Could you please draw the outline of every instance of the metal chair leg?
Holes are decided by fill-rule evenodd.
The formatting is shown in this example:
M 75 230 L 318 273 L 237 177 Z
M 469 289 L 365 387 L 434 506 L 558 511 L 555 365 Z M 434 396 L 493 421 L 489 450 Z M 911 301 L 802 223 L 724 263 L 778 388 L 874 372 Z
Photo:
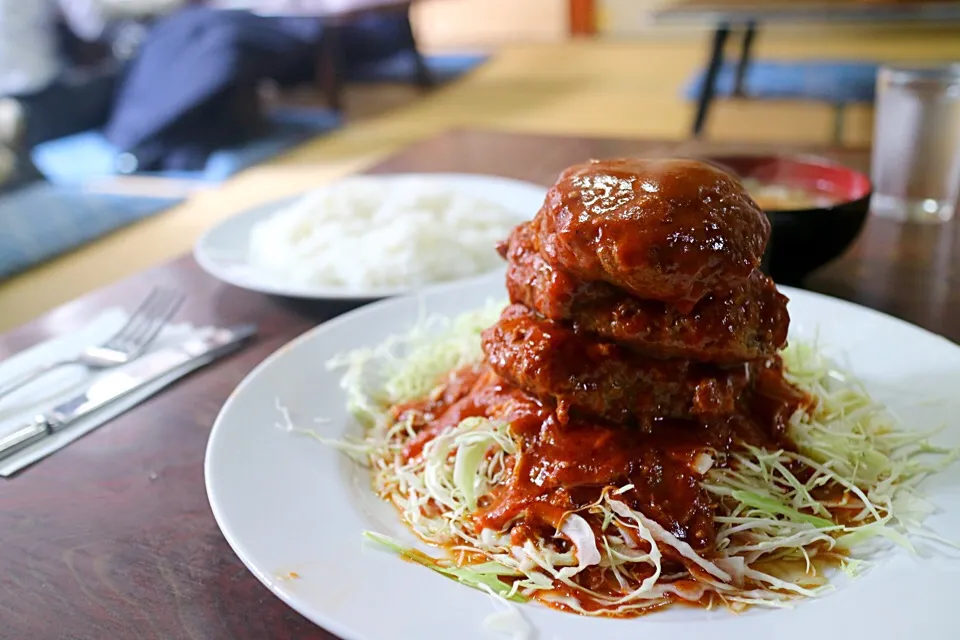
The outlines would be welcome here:
M 729 25 L 722 23 L 715 30 L 711 53 L 711 56 L 698 101 L 698 106 L 693 128 L 693 137 L 699 136 L 703 129 L 716 89 L 716 82 L 723 63 L 724 53 L 724 48 L 730 32 Z
M 317 81 L 327 100 L 329 107 L 334 111 L 339 112 L 343 109 L 342 98 L 343 81 L 340 54 L 340 24 L 332 23 L 326 27 L 319 46 L 317 65 Z
M 752 21 L 748 23 L 742 39 L 740 56 L 736 71 L 733 95 L 740 97 L 744 97 L 744 80 L 751 61 L 752 49 L 753 42 L 756 34 L 756 23 Z
M 838 103 L 833 106 L 835 106 L 833 136 L 833 141 L 834 145 L 839 146 L 843 145 L 845 119 L 845 103 Z
M 435 85 L 435 79 L 422 53 L 419 48 L 410 18 L 410 7 L 409 4 L 406 10 L 407 14 L 407 19 L 404 25 L 404 37 L 413 56 L 415 65 L 415 74 L 414 79 L 417 85 L 422 89 L 429 89 Z

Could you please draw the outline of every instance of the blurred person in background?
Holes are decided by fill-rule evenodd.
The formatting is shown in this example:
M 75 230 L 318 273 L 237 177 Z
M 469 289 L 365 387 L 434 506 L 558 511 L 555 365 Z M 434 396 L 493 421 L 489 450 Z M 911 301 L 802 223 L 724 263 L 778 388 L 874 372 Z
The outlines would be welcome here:
M 0 143 L 19 140 L 21 153 L 45 141 L 97 128 L 115 150 L 114 167 L 118 173 L 201 170 L 214 150 L 240 145 L 262 134 L 268 125 L 259 100 L 259 86 L 267 79 L 286 87 L 315 79 L 319 46 L 325 34 L 323 19 L 291 11 L 285 18 L 256 15 L 256 0 L 245 10 L 225 9 L 221 3 L 198 0 L 0 0 Z M 408 13 L 396 12 L 359 18 L 340 30 L 338 62 L 348 66 L 385 58 L 412 43 Z M 101 51 L 91 61 L 78 43 L 96 43 Z
M 109 116 L 121 73 L 121 65 L 109 49 L 111 35 L 124 35 L 110 33 L 113 26 L 131 21 L 151 19 L 177 9 L 188 0 L 0 0 L 0 144 L 28 149 L 42 142 L 103 125 Z M 106 54 L 96 61 L 82 67 L 69 58 L 66 45 L 70 40 L 105 44 Z
M 24 158 L 30 149 L 44 142 L 92 129 L 101 129 L 108 141 L 118 149 L 116 161 L 118 172 L 201 169 L 211 150 L 248 140 L 263 125 L 257 106 L 256 84 L 261 79 L 303 74 L 302 69 L 313 64 L 322 28 L 319 20 L 307 18 L 266 19 L 245 11 L 232 11 L 203 6 L 204 0 L 0 0 L 0 147 L 14 147 Z
M 156 22 L 144 38 L 126 72 L 110 118 L 103 133 L 119 152 L 115 167 L 121 172 L 202 170 L 210 154 L 217 149 L 240 146 L 270 130 L 270 120 L 259 98 L 259 89 L 266 80 L 282 88 L 315 81 L 323 40 L 331 35 L 319 10 L 309 11 L 309 2 L 284 10 L 284 2 L 255 0 L 227 4 L 246 8 L 227 10 L 218 1 L 186 7 Z M 344 74 L 353 66 L 387 58 L 399 51 L 412 49 L 413 41 L 408 11 L 391 11 L 356 17 L 337 29 L 333 63 Z M 350 1 L 338 0 L 339 8 L 347 9 Z M 257 9 L 269 9 L 271 16 L 258 15 Z
M 156 21 L 145 35 L 126 70 L 111 115 L 102 132 L 118 153 L 114 164 L 120 173 L 152 171 L 201 171 L 214 150 L 241 145 L 263 134 L 269 125 L 259 99 L 259 88 L 264 80 L 311 77 L 323 31 L 322 19 L 310 17 L 264 17 L 247 10 L 231 10 L 195 3 Z

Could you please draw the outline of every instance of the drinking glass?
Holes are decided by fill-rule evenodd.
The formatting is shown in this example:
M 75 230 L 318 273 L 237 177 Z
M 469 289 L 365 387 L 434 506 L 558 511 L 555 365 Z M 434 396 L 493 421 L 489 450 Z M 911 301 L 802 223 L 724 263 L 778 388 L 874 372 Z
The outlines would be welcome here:
M 941 222 L 950 220 L 955 214 L 960 186 L 960 63 L 940 66 L 919 68 L 884 66 L 878 72 L 876 109 L 872 161 L 873 195 L 871 209 L 874 214 L 903 221 Z

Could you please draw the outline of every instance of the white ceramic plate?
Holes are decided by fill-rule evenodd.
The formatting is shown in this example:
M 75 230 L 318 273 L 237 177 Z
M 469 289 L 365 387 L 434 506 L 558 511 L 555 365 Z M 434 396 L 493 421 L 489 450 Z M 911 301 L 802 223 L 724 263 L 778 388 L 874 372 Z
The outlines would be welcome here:
M 343 350 L 380 343 L 388 334 L 405 331 L 414 323 L 423 304 L 429 313 L 453 315 L 505 297 L 502 273 L 464 286 L 440 286 L 409 296 L 375 303 L 315 328 L 278 351 L 252 372 L 230 397 L 215 424 L 208 445 L 205 471 L 209 500 L 224 535 L 243 562 L 274 593 L 312 621 L 349 640 L 468 640 L 497 637 L 483 627 L 483 620 L 499 606 L 485 595 L 361 542 L 361 531 L 371 529 L 411 542 L 393 507 L 380 502 L 370 490 L 366 472 L 315 440 L 276 429 L 278 400 L 289 409 L 297 422 L 333 438 L 353 430 L 337 374 L 326 371 L 322 363 Z M 782 640 L 820 638 L 956 638 L 960 615 L 955 596 L 960 577 L 960 558 L 918 557 L 894 550 L 863 576 L 818 599 L 801 602 L 792 610 L 753 610 L 737 617 L 727 612 L 677 608 L 631 620 L 594 619 L 557 612 L 533 603 L 519 607 L 541 640 L 557 638 L 621 640 L 659 637 L 725 640 L 772 637 Z M 821 346 L 864 380 L 873 394 L 892 408 L 915 429 L 948 423 L 938 443 L 960 445 L 960 348 L 947 340 L 881 313 L 820 295 L 784 288 L 790 298 L 791 336 L 810 339 L 818 335 Z M 927 522 L 941 534 L 960 539 L 960 469 L 956 465 L 928 482 L 924 491 L 942 510 Z
M 411 292 L 410 287 L 351 289 L 342 287 L 299 284 L 251 265 L 248 259 L 249 238 L 253 226 L 294 202 L 300 196 L 293 196 L 245 211 L 226 219 L 205 232 L 194 245 L 194 256 L 199 265 L 214 277 L 239 287 L 273 295 L 312 299 L 375 299 Z M 488 175 L 427 173 L 423 174 L 396 174 L 364 177 L 386 182 L 413 177 L 439 185 L 482 197 L 517 213 L 517 223 L 530 219 L 542 205 L 546 191 L 545 187 L 522 181 Z

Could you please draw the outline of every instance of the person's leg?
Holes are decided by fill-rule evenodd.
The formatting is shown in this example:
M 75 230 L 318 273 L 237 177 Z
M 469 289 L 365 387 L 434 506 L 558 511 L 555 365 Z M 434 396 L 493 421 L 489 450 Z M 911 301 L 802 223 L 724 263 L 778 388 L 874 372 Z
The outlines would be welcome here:
M 88 70 L 68 70 L 52 84 L 39 92 L 18 98 L 26 112 L 26 125 L 25 142 L 27 147 L 31 148 L 43 142 L 73 134 L 103 125 L 109 116 L 115 95 L 120 71 L 118 65 L 111 64 Z

